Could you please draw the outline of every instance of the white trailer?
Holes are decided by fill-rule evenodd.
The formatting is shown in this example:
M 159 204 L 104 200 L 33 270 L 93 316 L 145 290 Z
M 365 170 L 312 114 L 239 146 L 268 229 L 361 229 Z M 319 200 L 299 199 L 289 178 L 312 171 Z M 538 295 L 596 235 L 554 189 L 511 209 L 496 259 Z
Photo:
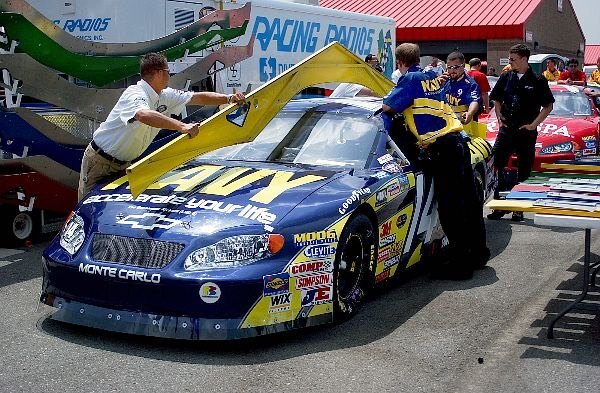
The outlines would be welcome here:
M 234 89 L 246 90 L 249 84 L 254 86 L 268 81 L 306 57 L 333 41 L 338 41 L 362 58 L 371 53 L 377 55 L 386 76 L 391 77 L 394 67 L 393 51 L 395 47 L 395 23 L 392 18 L 373 16 L 284 1 L 268 0 L 256 0 L 252 2 L 250 21 L 245 35 L 226 43 L 232 46 L 244 46 L 249 44 L 254 36 L 253 56 L 229 68 L 218 73 L 217 89 L 229 93 Z M 67 32 L 81 39 L 110 43 L 125 43 L 145 41 L 168 35 L 214 10 L 238 8 L 251 1 L 179 0 L 69 0 L 28 0 L 31 5 Z M 207 53 L 196 53 L 171 64 L 172 71 L 178 72 Z

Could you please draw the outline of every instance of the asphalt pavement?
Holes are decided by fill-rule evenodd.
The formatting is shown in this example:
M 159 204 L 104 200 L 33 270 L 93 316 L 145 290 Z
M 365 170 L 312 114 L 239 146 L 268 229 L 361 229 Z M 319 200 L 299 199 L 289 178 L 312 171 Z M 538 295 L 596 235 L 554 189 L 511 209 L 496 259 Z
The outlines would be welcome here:
M 48 242 L 39 243 L 27 249 L 0 249 L 0 392 L 208 391 L 231 392 L 262 392 L 266 391 L 315 392 L 579 392 L 598 391 L 597 375 L 600 370 L 600 315 L 588 310 L 569 314 L 557 323 L 553 340 L 546 339 L 546 328 L 554 315 L 579 293 L 581 282 L 584 232 L 579 230 L 534 226 L 529 215 L 525 223 L 517 223 L 507 220 L 487 221 L 488 241 L 494 255 L 487 268 L 476 272 L 472 280 L 460 282 L 430 280 L 425 269 L 415 271 L 374 295 L 354 318 L 341 324 L 319 327 L 255 339 L 229 342 L 199 342 L 173 341 L 109 333 L 50 321 L 37 304 L 41 283 L 41 253 Z M 592 231 L 592 251 L 600 250 L 600 231 Z M 600 301 L 600 290 L 592 290 L 589 299 Z M 592 253 L 593 260 L 600 260 L 599 255 Z

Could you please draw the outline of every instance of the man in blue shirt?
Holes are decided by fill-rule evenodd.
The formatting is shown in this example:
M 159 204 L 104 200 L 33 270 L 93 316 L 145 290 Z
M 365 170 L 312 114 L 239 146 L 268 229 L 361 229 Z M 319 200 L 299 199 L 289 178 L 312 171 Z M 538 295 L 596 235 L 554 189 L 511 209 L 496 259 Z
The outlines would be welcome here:
M 401 146 L 408 146 L 407 140 L 411 139 L 420 151 L 420 157 L 426 156 L 430 164 L 423 168 L 433 176 L 440 220 L 443 229 L 449 241 L 450 259 L 433 273 L 435 278 L 462 280 L 471 278 L 474 269 L 484 267 L 490 255 L 487 247 L 482 204 L 477 195 L 469 148 L 466 139 L 461 132 L 462 124 L 445 100 L 443 81 L 432 71 L 424 71 L 419 67 L 420 51 L 416 44 L 404 43 L 396 47 L 396 55 L 402 75 L 397 84 L 383 100 L 383 118 L 386 129 L 393 139 L 402 141 Z M 403 118 L 406 127 L 398 127 L 398 118 Z M 406 156 L 417 166 L 414 155 Z
M 445 94 L 446 100 L 463 124 L 467 124 L 473 120 L 477 121 L 477 117 L 481 104 L 481 96 L 479 87 L 473 78 L 465 73 L 465 56 L 460 52 L 453 52 L 447 56 L 447 74 L 449 79 L 445 86 Z

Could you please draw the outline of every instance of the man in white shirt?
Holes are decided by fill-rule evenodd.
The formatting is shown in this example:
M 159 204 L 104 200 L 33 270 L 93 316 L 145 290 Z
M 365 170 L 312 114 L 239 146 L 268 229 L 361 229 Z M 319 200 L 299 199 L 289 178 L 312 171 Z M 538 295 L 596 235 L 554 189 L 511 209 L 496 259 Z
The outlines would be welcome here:
M 149 53 L 142 58 L 140 66 L 141 80 L 135 85 L 129 86 L 123 93 L 107 118 L 94 133 L 92 140 L 85 150 L 81 166 L 78 193 L 78 199 L 81 200 L 95 184 L 124 169 L 144 152 L 161 129 L 175 130 L 194 138 L 198 133 L 198 123 L 184 123 L 170 116 L 179 115 L 187 104 L 196 105 L 214 105 L 245 102 L 245 97 L 242 92 L 229 95 L 211 92 L 191 92 L 167 88 L 170 76 L 167 62 L 164 56 L 154 53 Z
M 379 95 L 370 89 L 366 87 L 359 84 L 351 83 L 340 83 L 332 92 L 329 97 L 332 98 L 346 98 L 366 96 L 373 97 L 379 97 Z M 378 71 L 383 73 L 383 71 L 379 65 L 379 62 L 375 54 L 368 54 L 365 58 L 365 62 Z
M 433 71 L 439 76 L 440 76 L 446 71 L 446 67 L 444 63 L 439 59 L 435 56 L 432 56 L 432 62 L 424 68 L 424 71 L 428 71 L 432 70 Z

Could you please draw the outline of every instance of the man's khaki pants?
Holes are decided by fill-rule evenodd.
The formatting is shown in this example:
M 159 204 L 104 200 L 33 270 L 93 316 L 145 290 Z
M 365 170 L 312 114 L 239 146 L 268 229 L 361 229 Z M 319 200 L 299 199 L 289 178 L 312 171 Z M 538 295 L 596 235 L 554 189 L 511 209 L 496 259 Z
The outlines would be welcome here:
M 95 184 L 109 176 L 125 169 L 130 163 L 120 164 L 116 163 L 109 160 L 100 155 L 88 144 L 84 153 L 81 166 L 78 190 L 78 202 L 92 189 Z

